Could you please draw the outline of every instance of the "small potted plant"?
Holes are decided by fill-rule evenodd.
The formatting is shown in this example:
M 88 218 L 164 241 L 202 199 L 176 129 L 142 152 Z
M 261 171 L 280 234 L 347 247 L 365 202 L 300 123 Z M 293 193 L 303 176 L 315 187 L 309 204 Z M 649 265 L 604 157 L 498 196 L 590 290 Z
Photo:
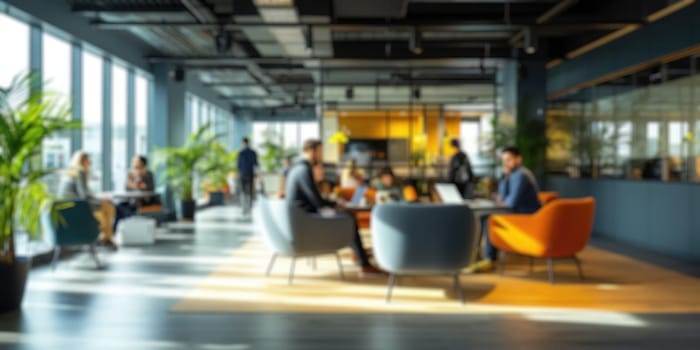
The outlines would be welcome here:
M 189 136 L 183 146 L 179 147 L 166 147 L 158 149 L 154 152 L 155 165 L 165 167 L 161 173 L 162 180 L 170 185 L 180 201 L 179 218 L 185 220 L 193 220 L 195 215 L 196 205 L 193 192 L 194 179 L 198 164 L 207 154 L 210 150 L 211 145 L 214 140 L 214 136 L 209 133 L 210 125 L 206 124 Z
M 209 201 L 209 205 L 223 205 L 225 201 L 226 192 L 228 192 L 228 177 L 231 172 L 235 171 L 238 152 L 229 152 L 224 144 L 218 141 L 214 141 L 211 146 L 209 151 L 199 164 L 199 172 L 205 179 L 202 185 L 203 189 L 208 193 Z
M 50 198 L 45 185 L 41 180 L 48 173 L 37 160 L 41 153 L 41 147 L 44 140 L 51 135 L 64 130 L 78 127 L 79 123 L 72 121 L 70 109 L 56 97 L 38 92 L 30 91 L 35 82 L 34 78 L 29 76 L 22 78 L 16 78 L 6 90 L 0 88 L 0 196 L 2 200 L 0 204 L 0 312 L 15 310 L 20 307 L 31 262 L 29 258 L 18 256 L 16 249 L 15 234 L 22 230 L 31 235 L 38 235 L 40 218 L 42 207 L 47 206 Z

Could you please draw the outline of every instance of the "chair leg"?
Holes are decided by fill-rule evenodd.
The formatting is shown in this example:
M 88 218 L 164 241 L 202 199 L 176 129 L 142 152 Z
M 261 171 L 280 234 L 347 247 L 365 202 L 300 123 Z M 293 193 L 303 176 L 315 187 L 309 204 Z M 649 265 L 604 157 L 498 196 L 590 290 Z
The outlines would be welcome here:
M 391 302 L 391 300 L 393 288 L 395 281 L 395 276 L 394 274 L 390 274 L 389 276 L 388 283 L 388 288 L 386 298 L 386 302 L 387 304 Z
M 277 253 L 274 253 L 271 258 L 268 265 L 266 272 L 266 276 L 269 276 L 271 272 L 277 257 Z
M 60 257 L 61 248 L 60 246 L 56 246 L 54 249 L 52 261 L 51 263 L 52 271 L 55 271 L 58 261 Z
M 581 263 L 577 256 L 574 255 L 572 258 L 576 264 L 578 271 L 580 279 L 580 280 L 584 280 L 584 276 L 582 268 Z
M 552 258 L 548 258 L 547 261 L 548 268 L 548 272 L 549 280 L 551 284 L 554 284 L 554 267 L 553 260 Z
M 291 261 L 290 271 L 288 279 L 288 283 L 290 286 L 293 282 L 295 266 L 296 261 L 296 257 L 292 257 L 292 263 Z
M 504 268 L 506 256 L 507 253 L 504 251 L 500 251 L 498 256 L 499 258 L 499 273 L 502 277 L 504 274 Z
M 529 260 L 529 273 L 532 274 L 534 269 L 534 257 L 530 257 Z
M 464 296 L 463 291 L 461 285 L 460 278 L 459 274 L 455 274 L 453 280 L 454 278 L 454 287 L 460 299 L 460 302 L 463 306 L 465 302 L 464 300 Z
M 338 267 L 341 280 L 343 280 L 345 279 L 344 272 L 340 256 L 338 253 L 335 253 L 335 255 Z
M 99 270 L 102 266 L 99 259 L 97 255 L 96 248 L 96 243 L 92 243 L 89 247 L 90 253 L 92 257 L 96 264 L 96 266 Z

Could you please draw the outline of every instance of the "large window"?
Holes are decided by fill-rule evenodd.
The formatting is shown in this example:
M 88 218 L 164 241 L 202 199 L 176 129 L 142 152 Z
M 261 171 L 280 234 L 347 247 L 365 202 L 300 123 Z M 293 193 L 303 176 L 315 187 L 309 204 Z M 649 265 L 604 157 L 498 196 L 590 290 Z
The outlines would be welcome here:
M 43 90 L 54 98 L 62 100 L 62 103 L 71 103 L 71 47 L 69 43 L 45 32 L 42 39 L 43 43 L 43 55 L 42 59 L 43 77 L 44 85 Z M 43 142 L 43 153 L 44 165 L 48 168 L 65 168 L 68 164 L 70 156 L 70 137 L 65 134 L 53 135 Z
M 128 168 L 127 149 L 127 72 L 125 67 L 113 63 L 112 68 L 112 168 L 113 190 L 122 191 L 125 187 Z
M 29 70 L 29 28 L 26 24 L 8 16 L 0 13 L 0 33 L 13 33 L 10 35 L 2 35 L 2 40 L 3 54 L 0 54 L 0 87 L 7 88 L 14 78 L 20 74 L 26 74 Z
M 89 153 L 93 164 L 90 176 L 90 185 L 94 191 L 102 189 L 102 140 L 103 100 L 103 61 L 101 57 L 87 51 L 83 51 L 82 84 L 82 102 L 83 106 L 82 127 L 82 139 L 83 149 Z
M 147 79 L 141 75 L 137 75 L 135 79 L 135 152 L 139 155 L 146 155 L 148 152 L 148 119 L 149 99 L 148 101 L 149 93 L 149 83 Z

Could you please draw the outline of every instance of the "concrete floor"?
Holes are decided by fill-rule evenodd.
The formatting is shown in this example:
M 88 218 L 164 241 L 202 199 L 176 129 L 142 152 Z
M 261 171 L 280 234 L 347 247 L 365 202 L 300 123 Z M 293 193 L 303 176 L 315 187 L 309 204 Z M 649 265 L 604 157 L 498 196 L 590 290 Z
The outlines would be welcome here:
M 0 349 L 196 349 L 209 350 L 242 349 L 658 349 L 698 349 L 700 342 L 700 314 L 668 315 L 621 314 L 603 318 L 598 314 L 583 311 L 564 318 L 541 318 L 518 315 L 439 315 L 429 316 L 370 314 L 357 315 L 241 313 L 203 314 L 171 313 L 170 308 L 252 234 L 253 224 L 236 218 L 238 214 L 229 209 L 213 209 L 201 214 L 196 225 L 180 225 L 161 235 L 155 247 L 125 248 L 115 253 L 104 251 L 100 255 L 107 267 L 97 271 L 87 254 L 78 254 L 63 260 L 55 272 L 44 266 L 32 271 L 23 309 L 17 313 L 0 315 Z

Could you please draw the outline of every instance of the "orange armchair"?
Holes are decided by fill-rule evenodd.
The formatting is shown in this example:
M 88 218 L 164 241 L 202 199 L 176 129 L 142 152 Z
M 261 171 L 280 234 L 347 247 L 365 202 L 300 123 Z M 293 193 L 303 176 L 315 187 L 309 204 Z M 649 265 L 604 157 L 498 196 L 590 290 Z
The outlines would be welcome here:
M 584 279 L 580 263 L 576 256 L 586 245 L 590 237 L 593 225 L 595 206 L 595 200 L 591 197 L 577 199 L 560 199 L 550 203 L 533 214 L 514 214 L 492 215 L 489 220 L 489 237 L 492 244 L 502 252 L 500 258 L 500 270 L 503 274 L 503 265 L 506 252 L 528 256 L 532 258 L 547 258 L 549 279 L 553 284 L 554 278 L 553 259 L 562 258 L 572 258 L 576 263 L 580 278 Z
M 557 192 L 551 191 L 540 191 L 542 192 L 538 192 L 538 197 L 540 201 L 542 206 L 544 206 L 559 198 L 559 194 Z

